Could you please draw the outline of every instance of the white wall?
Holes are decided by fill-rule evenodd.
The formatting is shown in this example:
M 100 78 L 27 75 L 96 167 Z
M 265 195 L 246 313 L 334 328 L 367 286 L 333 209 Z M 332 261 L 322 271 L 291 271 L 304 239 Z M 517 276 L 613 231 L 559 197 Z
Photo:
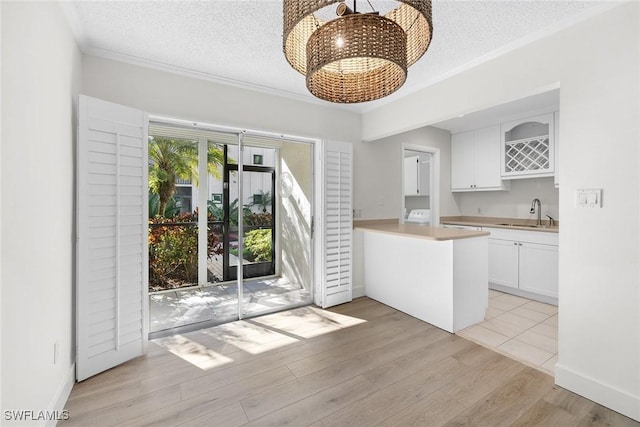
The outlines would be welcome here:
M 2 410 L 61 410 L 74 379 L 73 304 L 74 132 L 75 100 L 79 89 L 81 66 L 80 55 L 58 3 L 2 2 L 2 163 L 1 167 L 2 291 Z M 57 361 L 54 365 L 54 343 L 58 344 Z M 12 423 L 5 421 L 3 411 L 3 425 Z
M 361 210 L 361 219 L 368 219 L 399 218 L 403 198 L 402 177 L 402 143 L 436 148 L 440 149 L 440 215 L 447 216 L 460 214 L 450 190 L 450 132 L 432 127 L 426 127 L 416 130 L 396 135 L 373 142 L 361 142 L 354 144 L 354 210 Z
M 550 215 L 555 219 L 559 219 L 559 190 L 554 187 L 553 177 L 547 178 L 521 179 L 511 180 L 511 186 L 509 191 L 468 192 L 454 193 L 454 198 L 462 216 L 482 216 L 512 218 L 537 219 L 537 214 L 530 214 L 531 203 L 534 198 L 540 199 L 542 206 L 542 218 L 548 220 L 545 215 Z
M 556 383 L 640 421 L 640 237 L 640 166 L 639 139 L 640 11 L 638 2 L 629 2 L 550 36 L 508 53 L 364 115 L 363 120 L 363 138 L 372 140 L 527 96 L 559 85 L 562 120 L 560 131 L 560 175 L 559 210 L 562 222 L 560 233 L 559 310 L 559 362 L 556 368 Z M 574 195 L 577 188 L 603 188 L 603 207 L 599 209 L 575 208 Z M 373 179 L 384 164 L 379 157 L 368 155 L 366 163 L 355 158 L 360 182 Z
M 83 72 L 82 91 L 87 95 L 137 108 L 154 114 L 193 121 L 301 136 L 351 142 L 360 141 L 360 115 L 334 107 L 302 102 L 255 91 L 217 84 L 209 81 L 190 78 L 152 69 L 87 55 L 83 55 Z

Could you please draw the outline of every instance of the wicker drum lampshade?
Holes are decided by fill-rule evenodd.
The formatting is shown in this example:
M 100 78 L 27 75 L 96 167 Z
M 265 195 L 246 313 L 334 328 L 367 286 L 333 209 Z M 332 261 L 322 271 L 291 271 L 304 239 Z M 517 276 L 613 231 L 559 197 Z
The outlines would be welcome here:
M 293 68 L 306 76 L 307 86 L 311 93 L 324 100 L 342 103 L 354 103 L 374 100 L 391 94 L 405 83 L 408 68 L 424 54 L 430 44 L 432 32 L 431 1 L 399 0 L 400 5 L 382 16 L 376 11 L 372 13 L 354 13 L 343 5 L 342 11 L 347 10 L 351 13 L 326 21 L 318 17 L 318 12 L 340 0 L 327 0 L 305 1 L 284 0 L 284 30 L 283 45 L 285 56 Z

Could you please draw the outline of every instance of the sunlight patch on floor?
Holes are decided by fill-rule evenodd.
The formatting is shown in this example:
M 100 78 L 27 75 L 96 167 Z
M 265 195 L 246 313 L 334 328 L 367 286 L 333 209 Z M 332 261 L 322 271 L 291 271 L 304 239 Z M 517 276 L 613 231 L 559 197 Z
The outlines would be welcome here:
M 319 336 L 367 322 L 366 320 L 308 306 L 246 320 L 236 321 L 192 332 L 184 335 L 180 334 L 154 340 L 153 342 L 165 348 L 175 355 L 203 370 L 213 369 L 233 362 L 233 353 L 240 351 L 254 355 L 288 346 L 298 344 L 305 339 Z
M 310 338 L 329 333 L 341 329 L 357 325 L 366 322 L 366 320 L 348 316 L 328 311 L 315 307 L 302 307 L 297 309 L 287 311 L 268 315 L 253 319 L 253 322 L 264 325 L 273 329 L 279 329 L 289 334 L 305 338 Z
M 203 370 L 208 370 L 234 362 L 233 359 L 218 353 L 197 342 L 180 335 L 174 335 L 169 337 L 160 339 L 153 341 L 165 348 L 173 354 L 194 365 Z
M 298 342 L 298 339 L 277 332 L 246 321 L 237 321 L 200 331 L 204 334 L 226 343 L 246 352 L 253 354 L 257 354 Z

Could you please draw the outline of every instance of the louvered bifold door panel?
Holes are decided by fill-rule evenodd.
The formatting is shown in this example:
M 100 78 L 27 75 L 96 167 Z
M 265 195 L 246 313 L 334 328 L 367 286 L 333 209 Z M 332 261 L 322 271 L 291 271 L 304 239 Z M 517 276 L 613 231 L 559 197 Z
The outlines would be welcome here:
M 79 96 L 79 111 L 77 187 L 77 280 L 76 284 L 77 324 L 77 379 L 82 380 L 140 355 L 144 352 L 147 344 L 146 319 L 148 305 L 147 298 L 147 176 L 147 116 L 141 111 L 85 96 Z
M 324 270 L 323 297 L 323 308 L 351 301 L 352 297 L 352 172 L 353 165 L 352 152 L 352 145 L 347 143 L 327 142 L 325 146 L 324 159 L 324 231 L 323 266 Z

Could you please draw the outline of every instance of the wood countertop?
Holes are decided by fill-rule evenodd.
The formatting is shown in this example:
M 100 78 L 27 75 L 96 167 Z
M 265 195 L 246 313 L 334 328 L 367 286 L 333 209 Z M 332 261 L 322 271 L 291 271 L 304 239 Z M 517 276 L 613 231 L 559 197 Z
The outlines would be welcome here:
M 364 220 L 354 221 L 354 229 L 359 229 L 365 231 L 370 231 L 425 239 L 439 241 L 453 240 L 487 236 L 491 233 L 488 232 L 456 229 L 450 228 L 435 227 L 413 224 L 399 224 L 398 219 L 386 219 L 384 220 Z

